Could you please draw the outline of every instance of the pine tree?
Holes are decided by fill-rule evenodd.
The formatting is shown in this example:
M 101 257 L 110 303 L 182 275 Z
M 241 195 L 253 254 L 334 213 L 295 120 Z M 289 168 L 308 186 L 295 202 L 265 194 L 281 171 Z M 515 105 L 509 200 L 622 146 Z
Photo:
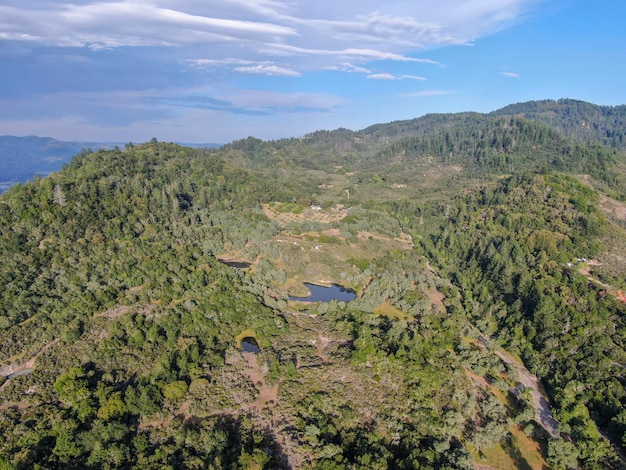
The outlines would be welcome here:
M 57 184 L 54 188 L 54 192 L 53 194 L 55 203 L 62 207 L 65 207 L 67 203 L 65 194 L 64 193 L 61 187 Z

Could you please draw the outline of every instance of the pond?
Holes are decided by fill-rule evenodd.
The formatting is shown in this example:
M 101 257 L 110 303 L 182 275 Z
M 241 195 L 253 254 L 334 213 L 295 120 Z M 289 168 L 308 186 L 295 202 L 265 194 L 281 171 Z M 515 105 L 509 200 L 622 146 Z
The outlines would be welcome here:
M 241 344 L 241 349 L 243 352 L 247 352 L 257 354 L 260 352 L 260 348 L 255 338 L 253 337 L 246 337 L 242 339 Z
M 251 263 L 246 261 L 232 260 L 222 259 L 218 259 L 219 262 L 228 266 L 233 267 L 239 269 L 244 269 L 248 268 L 253 264 Z
M 310 295 L 306 297 L 299 297 L 289 296 L 289 301 L 308 302 L 329 302 L 333 300 L 336 300 L 344 302 L 348 302 L 355 299 L 357 295 L 355 291 L 337 284 L 333 284 L 330 286 L 324 286 L 308 283 L 303 283 L 310 290 Z

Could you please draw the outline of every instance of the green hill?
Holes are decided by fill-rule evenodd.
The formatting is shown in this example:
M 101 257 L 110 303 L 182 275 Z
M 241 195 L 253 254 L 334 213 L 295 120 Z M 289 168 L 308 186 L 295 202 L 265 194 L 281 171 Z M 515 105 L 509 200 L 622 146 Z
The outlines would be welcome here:
M 551 126 L 564 136 L 585 143 L 598 143 L 622 150 L 626 150 L 626 135 L 624 129 L 626 125 L 626 105 L 616 106 L 600 106 L 578 100 L 562 99 L 557 101 L 549 100 L 520 103 L 507 106 L 490 114 L 497 116 L 516 116 L 542 122 Z
M 158 141 L 105 151 L 83 151 L 58 173 L 10 188 L 0 199 L 0 465 L 9 468 L 319 468 L 470 469 L 480 465 L 496 468 L 622 468 L 626 427 L 625 262 L 626 224 L 624 153 L 597 140 L 574 140 L 549 124 L 516 115 L 433 115 L 415 120 L 374 126 L 358 132 L 342 129 L 268 142 L 249 137 L 216 149 L 195 149 Z M 355 301 L 308 303 L 288 299 L 307 295 L 303 283 L 338 284 L 357 293 Z M 259 352 L 245 352 L 244 344 L 258 345 Z

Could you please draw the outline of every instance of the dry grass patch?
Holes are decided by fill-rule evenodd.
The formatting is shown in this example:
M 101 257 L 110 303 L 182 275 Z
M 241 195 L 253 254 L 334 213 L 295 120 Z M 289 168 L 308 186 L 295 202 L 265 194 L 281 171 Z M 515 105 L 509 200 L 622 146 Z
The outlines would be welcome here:
M 410 320 L 412 317 L 406 313 L 398 309 L 389 303 L 385 302 L 381 304 L 374 309 L 374 313 L 378 315 L 387 317 L 393 319 L 401 320 L 402 319 L 406 320 Z
M 470 445 L 467 445 L 473 458 L 475 470 L 508 470 L 512 469 L 535 470 L 546 470 L 549 468 L 543 456 L 541 447 L 538 442 L 526 436 L 519 427 L 514 426 L 509 429 L 511 434 L 508 441 L 483 450 L 480 453 Z

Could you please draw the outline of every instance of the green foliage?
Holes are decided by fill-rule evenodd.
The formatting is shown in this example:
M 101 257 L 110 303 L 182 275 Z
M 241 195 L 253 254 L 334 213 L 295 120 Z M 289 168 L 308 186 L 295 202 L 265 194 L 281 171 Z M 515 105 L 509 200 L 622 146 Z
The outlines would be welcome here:
M 551 468 L 567 470 L 573 468 L 578 468 L 578 453 L 575 445 L 571 442 L 561 439 L 557 439 L 548 441 L 548 451 L 547 462 L 550 464 Z
M 599 145 L 598 129 L 614 128 L 622 109 L 602 110 L 603 120 L 591 134 L 568 140 L 574 129 L 559 129 L 503 112 L 490 116 L 475 114 L 437 115 L 355 131 L 318 131 L 303 138 L 264 142 L 250 137 L 215 150 L 195 150 L 157 141 L 106 151 L 80 153 L 62 172 L 12 188 L 0 198 L 0 359 L 3 371 L 0 451 L 6 468 L 290 468 L 296 461 L 304 468 L 474 468 L 467 446 L 482 451 L 506 440 L 511 420 L 529 427 L 534 417 L 528 397 L 505 407 L 489 389 L 508 390 L 510 375 L 494 352 L 477 344 L 477 330 L 519 356 L 547 385 L 564 438 L 545 441 L 548 462 L 553 468 L 614 466 L 616 457 L 601 431 L 625 441 L 626 365 L 624 306 L 578 273 L 573 260 L 602 255 L 615 227 L 601 213 L 599 193 L 566 173 L 589 173 L 589 181 L 624 197 L 621 154 Z M 306 246 L 323 243 L 326 257 L 315 251 L 299 273 L 322 272 L 359 290 L 359 299 L 297 308 L 287 302 L 286 287 L 296 282 L 289 265 L 300 263 Z M 282 227 L 266 218 L 261 204 L 272 202 L 273 211 L 302 215 L 310 204 L 351 206 L 342 221 L 291 223 L 289 233 L 309 233 L 286 257 L 276 247 Z M 262 348 L 258 356 L 240 352 L 237 336 L 251 330 Z M 411 184 L 426 183 L 438 171 L 449 184 L 440 192 L 422 193 Z M 236 270 L 217 261 L 217 256 L 251 260 L 247 270 Z M 550 103 L 532 109 L 513 109 L 543 121 Z M 496 378 L 491 389 L 478 387 L 467 375 Z M 377 253 L 360 250 L 360 242 L 387 247 Z M 11 377 L 11 371 L 33 365 L 34 372 Z M 580 103 L 575 119 L 593 111 Z M 379 316 L 381 306 L 398 315 Z
M 173 400 L 180 400 L 184 398 L 187 394 L 188 388 L 187 384 L 183 381 L 177 380 L 166 385 L 163 389 L 163 395 L 166 399 Z
M 626 149 L 626 133 L 624 126 L 626 119 L 626 106 L 600 106 L 581 101 L 569 99 L 562 99 L 557 101 L 550 100 L 542 101 L 535 101 L 510 105 L 492 113 L 492 115 L 515 115 L 545 123 L 554 128 L 559 132 L 566 136 L 582 142 L 597 142 L 615 148 Z
M 546 381 L 555 400 L 559 421 L 573 425 L 571 431 L 580 459 L 589 463 L 607 461 L 611 454 L 597 431 L 596 424 L 604 425 L 619 414 L 626 400 L 622 385 L 624 374 L 614 364 L 622 362 L 625 353 L 621 336 L 614 328 L 613 319 L 622 322 L 623 306 L 603 296 L 584 278 L 565 262 L 576 258 L 596 256 L 601 249 L 595 237 L 606 232 L 608 223 L 597 208 L 597 196 L 574 179 L 560 175 L 548 175 L 514 176 L 501 182 L 498 186 L 458 198 L 440 231 L 427 246 L 433 255 L 450 274 L 460 288 L 468 317 L 487 335 L 496 335 L 505 346 L 520 354 L 529 368 Z M 563 457 L 555 450 L 555 462 Z

